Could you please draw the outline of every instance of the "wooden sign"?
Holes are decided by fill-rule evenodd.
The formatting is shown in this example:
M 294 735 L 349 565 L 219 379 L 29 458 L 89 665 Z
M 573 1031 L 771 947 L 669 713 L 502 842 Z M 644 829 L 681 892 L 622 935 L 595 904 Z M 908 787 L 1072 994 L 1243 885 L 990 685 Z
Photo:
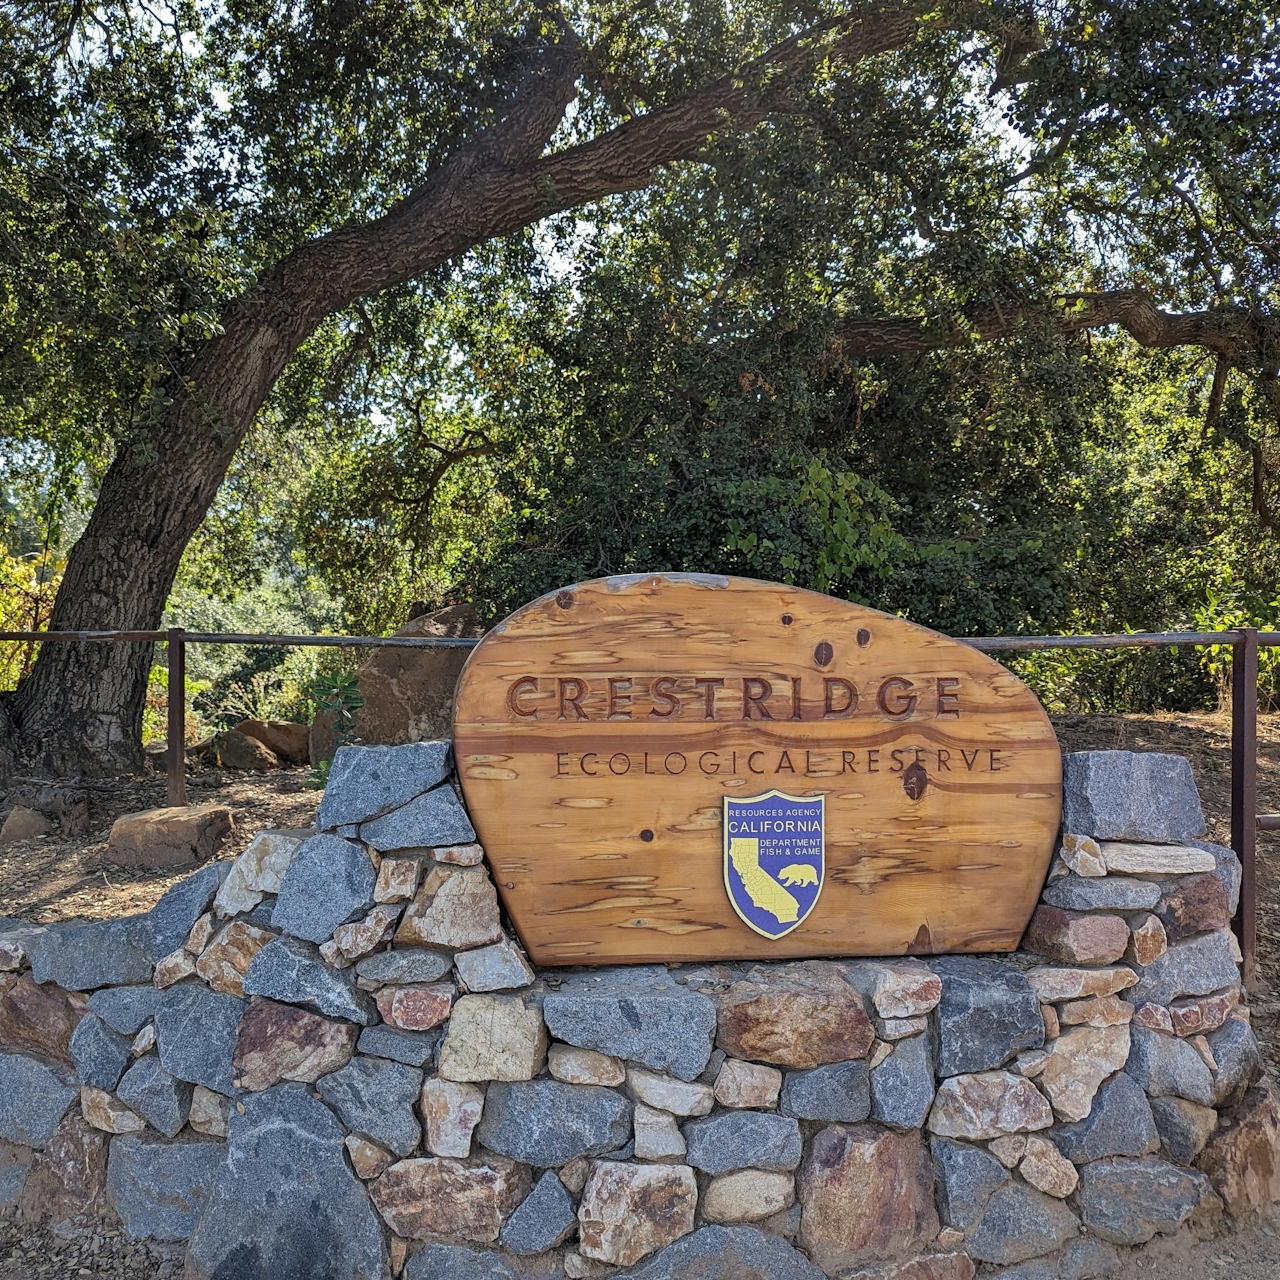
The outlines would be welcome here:
M 542 965 L 1013 950 L 1042 890 L 1059 823 L 1062 762 L 1053 729 L 1034 695 L 1008 670 L 971 647 L 903 620 L 815 593 L 770 583 L 705 575 L 656 574 L 609 578 L 567 588 L 526 605 L 489 633 L 472 654 L 458 682 L 454 747 L 466 799 L 505 908 L 534 961 Z

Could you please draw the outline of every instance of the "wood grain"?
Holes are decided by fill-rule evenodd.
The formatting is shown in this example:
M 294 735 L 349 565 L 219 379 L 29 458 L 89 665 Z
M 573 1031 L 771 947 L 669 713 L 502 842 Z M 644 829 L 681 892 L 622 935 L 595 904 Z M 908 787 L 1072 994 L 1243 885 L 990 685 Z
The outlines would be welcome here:
M 533 960 L 542 965 L 1013 950 L 1044 884 L 1061 813 L 1061 757 L 1052 727 L 1033 694 L 1007 669 L 968 646 L 898 618 L 781 584 L 700 575 L 643 575 L 581 583 L 526 605 L 488 635 L 473 653 L 458 682 L 454 743 L 464 792 L 504 905 Z M 817 906 L 797 930 L 774 942 L 739 921 L 726 896 L 722 868 L 722 797 L 755 795 L 776 788 L 794 795 L 826 795 L 826 882 Z

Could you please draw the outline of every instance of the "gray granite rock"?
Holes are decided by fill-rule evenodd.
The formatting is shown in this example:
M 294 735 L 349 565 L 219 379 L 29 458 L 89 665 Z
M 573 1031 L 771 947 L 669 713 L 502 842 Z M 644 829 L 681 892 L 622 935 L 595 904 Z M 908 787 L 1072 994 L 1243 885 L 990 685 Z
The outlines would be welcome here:
M 209 863 L 168 890 L 147 915 L 149 938 L 148 954 L 153 961 L 169 955 L 183 945 L 194 923 L 209 907 L 216 892 L 230 871 L 231 862 L 222 861 Z
M 483 1115 L 474 1136 L 487 1149 L 539 1168 L 557 1167 L 580 1156 L 602 1156 L 625 1144 L 631 1135 L 632 1105 L 614 1090 L 597 1086 L 580 1086 L 547 1079 L 524 1082 L 497 1082 L 489 1084 Z
M 396 809 L 445 780 L 452 770 L 451 742 L 440 740 L 393 746 L 341 747 L 336 752 L 317 814 L 317 827 L 323 831 L 371 820 Z
M 1117 1158 L 1094 1162 L 1082 1168 L 1078 1196 L 1083 1221 L 1092 1233 L 1112 1243 L 1133 1245 L 1145 1243 L 1155 1235 L 1172 1233 L 1213 1193 L 1208 1180 L 1203 1174 L 1179 1168 L 1160 1159 L 1149 1157 L 1135 1160 Z
M 1085 1238 L 1073 1242 L 1065 1249 L 1058 1268 L 1058 1280 L 1096 1280 L 1111 1275 L 1118 1270 L 1121 1263 L 1120 1256 L 1113 1246 L 1091 1238 Z
M 363 1028 L 357 1044 L 357 1051 L 362 1054 L 388 1059 L 416 1067 L 423 1067 L 432 1061 L 443 1034 L 438 1028 L 425 1032 L 410 1032 L 380 1024 Z
M 1239 1019 L 1229 1018 L 1223 1027 L 1208 1036 L 1208 1041 L 1218 1068 L 1214 1075 L 1214 1099 L 1216 1105 L 1230 1108 L 1242 1101 L 1246 1092 L 1263 1071 L 1263 1063 L 1257 1041 L 1250 1027 Z
M 367 1027 L 376 1017 L 372 1002 L 366 994 L 358 990 L 349 970 L 338 971 L 325 964 L 314 950 L 292 939 L 278 938 L 262 947 L 254 956 L 243 983 L 246 995 L 265 996 L 285 1003 L 309 1005 L 327 1016 L 345 1019 Z
M 275 908 L 277 895 L 265 895 L 260 903 L 243 917 L 245 922 L 259 928 L 271 930 L 271 918 Z
M 1189 761 L 1182 756 L 1120 751 L 1087 751 L 1063 755 L 1063 830 L 1101 840 L 1162 843 L 1176 843 L 1203 837 L 1206 828 Z
M 935 1091 L 933 1034 L 931 1029 L 921 1034 L 896 1042 L 891 1054 L 870 1072 L 871 1117 L 879 1122 L 901 1129 L 922 1128 L 932 1104 Z
M 111 1139 L 107 1170 L 107 1192 L 129 1235 L 135 1239 L 150 1238 L 163 1241 L 188 1239 L 226 1162 L 226 1144 L 206 1141 L 175 1143 L 162 1142 L 138 1135 L 122 1135 Z
M 559 1177 L 554 1171 L 548 1170 L 537 1183 L 533 1190 L 515 1210 L 502 1229 L 499 1243 L 517 1255 L 533 1255 L 555 1247 L 563 1242 L 577 1222 L 575 1206 Z
M 9 1148 L 0 1162 L 0 1209 L 14 1209 L 19 1205 L 25 1188 L 26 1181 L 36 1154 L 31 1148 L 14 1144 L 8 1144 Z
M 870 1113 L 871 1099 L 868 1069 L 865 1060 L 860 1059 L 799 1071 L 790 1071 L 785 1074 L 778 1110 L 785 1116 L 811 1120 L 858 1122 L 866 1119 Z
M 992 1195 L 1003 1186 L 1012 1181 L 1010 1174 L 995 1156 L 980 1147 L 934 1136 L 929 1143 L 936 1176 L 936 1193 L 940 1217 L 945 1224 L 962 1231 L 967 1231 L 981 1219 Z
M 1226 888 L 1229 914 L 1233 917 L 1238 907 L 1243 875 L 1241 863 L 1238 857 L 1232 849 L 1207 841 L 1196 840 L 1189 843 L 1214 855 L 1216 863 L 1215 873 Z
M 386 984 L 427 983 L 437 981 L 451 969 L 453 961 L 451 954 L 423 948 L 398 948 L 369 955 L 356 963 L 355 970 L 359 977 Z
M 138 915 L 114 920 L 51 926 L 42 933 L 31 937 L 27 944 L 33 979 L 38 984 L 53 981 L 66 990 L 89 991 L 102 987 L 149 982 L 153 974 L 153 964 L 147 953 L 152 945 L 148 916 Z
M 1215 1104 L 1215 1091 L 1212 1073 L 1190 1043 L 1183 1039 L 1134 1025 L 1131 1029 L 1131 1048 L 1125 1071 L 1151 1096 L 1179 1096 L 1209 1107 Z
M 455 963 L 459 978 L 468 992 L 508 991 L 528 986 L 534 981 L 533 971 L 517 947 L 508 938 L 495 944 L 457 953 Z
M 1038 1258 L 1013 1267 L 1002 1269 L 989 1275 L 985 1280 L 1059 1280 L 1058 1259 Z
M 109 1091 L 114 1090 L 131 1058 L 131 1043 L 130 1038 L 113 1030 L 97 1015 L 91 1012 L 82 1017 L 70 1039 L 70 1051 L 80 1083 Z
M 403 1273 L 405 1280 L 518 1280 L 517 1274 L 500 1255 L 491 1251 L 464 1246 L 433 1243 L 410 1258 Z
M 178 1079 L 198 1084 L 228 1096 L 236 1092 L 232 1082 L 232 1059 L 239 1020 L 248 1003 L 231 995 L 214 992 L 199 982 L 184 982 L 163 992 L 155 1016 L 159 1058 L 165 1069 Z
M 243 1114 L 233 1107 L 229 1116 L 228 1161 L 191 1236 L 184 1275 L 187 1280 L 390 1280 L 381 1225 L 364 1188 L 347 1165 L 339 1120 L 303 1086 L 290 1084 L 245 1096 Z
M 177 1079 L 164 1068 L 156 1057 L 149 1055 L 140 1059 L 125 1073 L 117 1091 L 118 1098 L 166 1137 L 174 1138 L 186 1122 L 191 1105 L 193 1084 Z
M 1099 1089 L 1088 1117 L 1078 1122 L 1057 1124 L 1046 1135 L 1066 1158 L 1079 1165 L 1110 1156 L 1136 1157 L 1155 1153 L 1159 1146 L 1159 1135 L 1146 1093 L 1130 1075 L 1123 1071 L 1117 1073 Z
M 750 1227 L 705 1226 L 667 1246 L 633 1270 L 617 1276 L 614 1280 L 825 1280 L 824 1273 L 785 1240 Z
M 329 835 L 318 835 L 300 844 L 283 878 L 271 919 L 274 928 L 317 944 L 327 940 L 337 926 L 365 913 L 373 904 L 373 893 L 377 874 L 366 851 L 358 844 Z
M 1065 910 L 1082 911 L 1106 910 L 1117 911 L 1149 910 L 1158 904 L 1161 894 L 1160 887 L 1155 883 L 1123 876 L 1084 877 L 1073 874 L 1051 883 L 1041 895 L 1042 901 Z
M 1164 954 L 1141 971 L 1138 983 L 1123 995 L 1136 1005 L 1149 1002 L 1166 1006 L 1178 997 L 1206 995 L 1238 983 L 1239 973 L 1226 938 L 1221 932 L 1215 931 L 1172 944 Z
M 34 1148 L 44 1149 L 71 1103 L 79 1095 L 79 1086 L 72 1073 L 21 1054 L 0 1051 L 0 1138 Z
M 152 1018 L 163 994 L 151 984 L 101 989 L 89 998 L 88 1007 L 116 1032 L 132 1037 Z
M 376 820 L 360 824 L 360 839 L 382 852 L 393 852 L 400 849 L 470 843 L 476 839 L 476 834 L 464 808 L 452 786 L 447 781 Z
M 942 994 L 935 1013 L 938 1038 L 936 1069 L 940 1077 L 984 1071 L 1002 1066 L 1018 1052 L 1043 1046 L 1044 1024 L 1038 1000 L 1023 972 L 1013 966 L 1002 962 L 955 956 L 930 961 L 930 967 L 942 978 Z
M 419 1143 L 422 1131 L 412 1109 L 422 1088 L 423 1072 L 405 1064 L 380 1058 L 355 1056 L 338 1071 L 320 1078 L 315 1087 L 321 1096 L 336 1112 L 349 1129 L 363 1134 L 402 1157 L 410 1154 Z
M 1080 1222 L 1064 1203 L 1020 1183 L 1011 1183 L 996 1190 L 991 1196 L 979 1224 L 969 1235 L 964 1244 L 965 1251 L 975 1260 L 1004 1265 L 1019 1263 L 1055 1251 L 1078 1234 Z
M 1212 1110 L 1178 1097 L 1158 1097 L 1151 1100 L 1151 1109 L 1164 1147 L 1173 1162 L 1180 1165 L 1190 1165 L 1203 1148 L 1207 1139 L 1217 1127 L 1217 1113 Z
M 798 1122 L 794 1118 L 753 1111 L 735 1111 L 720 1114 L 686 1124 L 687 1163 L 714 1176 L 739 1169 L 754 1168 L 781 1171 L 793 1170 L 800 1164 L 802 1141 Z
M 716 1007 L 709 997 L 676 984 L 664 966 L 608 969 L 567 979 L 558 992 L 547 994 L 543 1014 L 551 1036 L 574 1046 L 598 1050 L 689 1081 L 697 1077 L 709 1059 L 716 1027 Z

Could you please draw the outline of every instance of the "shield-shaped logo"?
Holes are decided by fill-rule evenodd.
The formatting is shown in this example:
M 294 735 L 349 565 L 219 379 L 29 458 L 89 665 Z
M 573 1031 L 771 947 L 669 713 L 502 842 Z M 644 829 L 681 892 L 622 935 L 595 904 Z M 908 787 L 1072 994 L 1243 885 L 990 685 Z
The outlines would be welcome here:
M 752 930 L 770 939 L 782 938 L 800 925 L 816 905 L 824 880 L 824 796 L 794 797 L 775 790 L 748 799 L 724 797 L 723 833 L 724 843 L 724 877 L 727 894 L 736 913 Z

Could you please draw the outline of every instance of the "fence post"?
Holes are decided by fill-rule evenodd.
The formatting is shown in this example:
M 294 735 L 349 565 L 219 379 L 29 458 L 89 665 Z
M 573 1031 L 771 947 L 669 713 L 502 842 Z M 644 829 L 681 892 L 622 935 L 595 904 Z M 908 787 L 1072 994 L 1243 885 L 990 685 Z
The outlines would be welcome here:
M 182 627 L 168 629 L 167 726 L 167 802 L 169 806 L 186 806 L 185 726 L 185 633 Z
M 1239 904 L 1232 926 L 1238 939 L 1243 957 L 1243 976 L 1246 984 L 1253 984 L 1256 968 L 1256 871 L 1255 862 L 1257 822 L 1256 759 L 1258 653 L 1258 633 L 1255 628 L 1239 628 L 1239 639 L 1232 644 L 1232 756 L 1231 779 L 1231 843 L 1242 864 L 1242 882 Z

